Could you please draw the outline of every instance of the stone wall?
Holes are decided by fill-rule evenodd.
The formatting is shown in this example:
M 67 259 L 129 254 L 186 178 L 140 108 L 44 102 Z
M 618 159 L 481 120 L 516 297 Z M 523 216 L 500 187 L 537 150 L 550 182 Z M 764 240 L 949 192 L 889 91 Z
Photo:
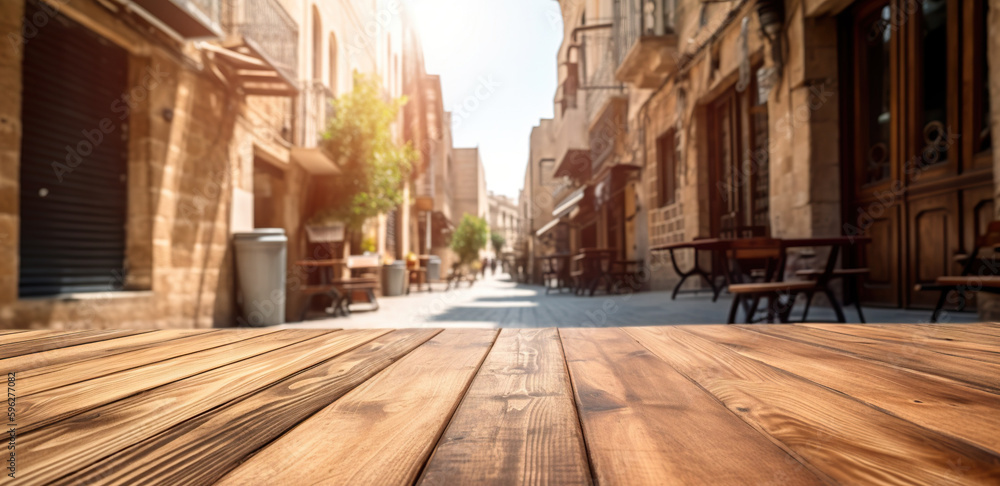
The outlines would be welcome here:
M 130 91 L 134 105 L 130 111 L 128 179 L 129 189 L 125 287 L 124 291 L 49 298 L 19 299 L 17 295 L 18 228 L 20 216 L 18 206 L 20 131 L 21 53 L 11 49 L 0 49 L 0 77 L 5 94 L 0 105 L 0 154 L 4 166 L 0 176 L 0 274 L 0 328 L 9 328 L 204 327 L 234 323 L 232 253 L 229 236 L 233 169 L 229 152 L 239 105 L 236 98 L 212 76 L 197 70 L 198 58 L 186 52 L 144 39 L 131 27 L 95 2 L 81 1 L 65 5 L 61 13 L 89 26 L 100 27 L 99 33 L 129 51 Z M 15 1 L 0 4 L 0 35 L 6 38 L 20 34 L 23 2 Z M 164 108 L 170 108 L 172 117 L 165 115 Z

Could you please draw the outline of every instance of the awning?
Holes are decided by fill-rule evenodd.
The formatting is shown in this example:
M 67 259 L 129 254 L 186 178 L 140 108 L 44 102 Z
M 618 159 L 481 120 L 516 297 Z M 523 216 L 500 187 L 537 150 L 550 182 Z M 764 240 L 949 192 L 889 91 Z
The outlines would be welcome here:
M 225 76 L 229 82 L 240 86 L 246 95 L 292 97 L 299 95 L 298 86 L 289 73 L 287 67 L 273 60 L 251 39 L 238 35 L 225 41 L 222 46 L 204 42 L 198 44 L 198 48 L 211 54 L 212 59 L 225 66 Z
M 291 147 L 291 158 L 301 166 L 309 173 L 315 175 L 334 175 L 342 173 L 340 167 L 319 147 L 308 148 L 300 147 Z
M 563 221 L 559 218 L 556 218 L 551 221 L 538 230 L 536 232 L 536 236 L 539 237 L 543 236 L 543 235 L 559 225 Z
M 554 218 L 558 219 L 572 212 L 584 198 L 586 187 L 580 187 L 561 202 L 557 204 L 552 214 Z

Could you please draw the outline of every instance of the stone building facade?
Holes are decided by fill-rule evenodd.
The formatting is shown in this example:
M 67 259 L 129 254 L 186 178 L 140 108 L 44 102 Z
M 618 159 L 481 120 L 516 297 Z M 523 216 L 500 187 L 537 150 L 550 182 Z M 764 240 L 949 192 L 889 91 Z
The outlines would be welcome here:
M 0 52 L 0 80 L 6 92 L 0 110 L 0 328 L 205 327 L 234 325 L 244 321 L 238 311 L 231 234 L 259 227 L 282 227 L 289 238 L 287 316 L 297 316 L 302 304 L 298 294 L 308 277 L 297 272 L 294 261 L 314 256 L 303 227 L 323 199 L 324 178 L 338 176 L 338 167 L 317 149 L 332 98 L 351 89 L 352 71 L 379 74 L 390 97 L 404 93 L 403 66 L 415 51 L 403 34 L 408 19 L 398 2 L 380 0 L 361 5 L 351 1 L 263 0 L 167 2 L 75 0 L 14 0 L 0 4 L 0 33 L 13 44 Z M 385 249 L 385 217 L 370 226 L 380 249 Z M 397 132 L 400 142 L 406 135 L 402 116 Z M 45 117 L 66 109 L 72 116 Z M 262 312 L 273 303 L 260 302 Z
M 556 146 L 570 147 L 556 155 L 559 176 L 567 178 L 586 196 L 576 204 L 573 193 L 563 200 L 572 211 L 562 216 L 576 232 L 573 245 L 619 246 L 622 256 L 642 258 L 652 270 L 651 288 L 670 288 L 678 279 L 657 246 L 698 237 L 729 236 L 741 232 L 786 237 L 868 234 L 874 243 L 846 257 L 871 269 L 862 297 L 870 305 L 926 307 L 932 297 L 913 290 L 914 286 L 959 270 L 951 256 L 971 249 L 974 240 L 996 216 L 995 140 L 997 81 L 997 1 L 988 0 L 844 0 L 703 2 L 696 0 L 561 0 L 566 37 L 558 59 L 560 85 L 556 101 Z M 598 214 L 596 238 L 583 234 L 586 222 L 573 215 L 594 191 L 599 207 L 614 208 L 614 200 L 602 196 L 596 172 L 610 170 L 611 195 L 622 189 L 624 217 L 623 237 L 602 236 L 614 221 Z M 578 142 L 579 127 L 567 132 L 574 109 L 585 112 L 587 143 Z M 610 59 L 613 78 L 600 69 Z M 610 48 L 601 48 L 603 36 L 610 36 Z M 629 173 L 615 182 L 615 169 Z
M 492 233 L 501 234 L 505 240 L 504 246 L 500 249 L 492 248 L 498 258 L 503 254 L 510 254 L 518 245 L 518 240 L 520 233 L 520 215 L 517 203 L 508 196 L 495 194 L 491 190 L 488 195 L 489 211 L 488 223 Z

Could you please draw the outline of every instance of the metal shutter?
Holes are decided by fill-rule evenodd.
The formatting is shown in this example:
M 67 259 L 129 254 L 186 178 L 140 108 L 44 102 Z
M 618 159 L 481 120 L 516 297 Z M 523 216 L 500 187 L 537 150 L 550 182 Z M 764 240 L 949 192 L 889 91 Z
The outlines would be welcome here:
M 23 128 L 20 167 L 20 252 L 19 295 L 23 297 L 73 292 L 107 291 L 120 288 L 124 278 L 127 189 L 127 105 L 120 101 L 127 88 L 127 52 L 62 15 L 51 16 L 51 8 L 39 6 L 35 0 L 26 2 L 25 22 L 48 17 L 48 21 L 24 44 L 22 122 Z

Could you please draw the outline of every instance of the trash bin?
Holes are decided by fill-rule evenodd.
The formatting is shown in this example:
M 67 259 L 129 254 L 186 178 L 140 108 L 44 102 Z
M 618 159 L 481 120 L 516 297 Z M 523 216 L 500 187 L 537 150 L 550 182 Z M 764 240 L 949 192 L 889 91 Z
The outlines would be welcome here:
M 399 296 L 404 294 L 406 282 L 406 265 L 404 260 L 396 260 L 393 263 L 383 266 L 383 296 Z
M 285 322 L 287 239 L 282 228 L 261 228 L 249 232 L 233 234 L 242 314 L 248 324 L 255 327 L 277 325 Z
M 428 282 L 436 282 L 440 281 L 441 269 L 441 261 L 440 257 L 435 255 L 431 255 L 428 260 L 427 267 L 427 278 Z

